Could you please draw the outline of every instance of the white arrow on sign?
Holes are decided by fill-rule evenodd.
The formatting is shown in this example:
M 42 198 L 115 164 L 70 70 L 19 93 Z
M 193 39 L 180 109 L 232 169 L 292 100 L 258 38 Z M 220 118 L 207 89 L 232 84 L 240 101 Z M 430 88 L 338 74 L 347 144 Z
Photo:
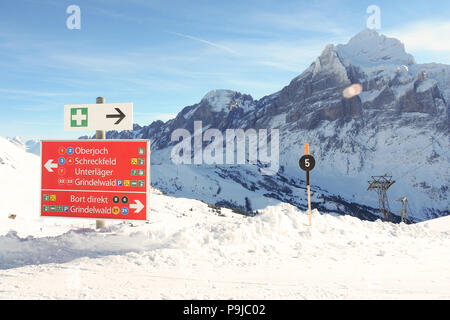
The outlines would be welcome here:
M 130 208 L 135 209 L 135 213 L 139 213 L 144 207 L 144 206 L 139 200 L 135 200 L 135 204 L 130 204 Z
M 54 172 L 53 169 L 54 168 L 58 168 L 58 164 L 57 163 L 53 163 L 53 159 L 49 159 L 44 166 L 49 172 Z

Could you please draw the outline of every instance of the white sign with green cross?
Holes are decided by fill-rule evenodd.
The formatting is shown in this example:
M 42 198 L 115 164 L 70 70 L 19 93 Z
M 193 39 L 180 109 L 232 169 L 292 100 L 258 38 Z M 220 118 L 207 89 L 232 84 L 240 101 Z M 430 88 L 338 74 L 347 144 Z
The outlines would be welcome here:
M 71 105 L 64 105 L 64 130 L 71 130 L 133 130 L 133 103 L 106 103 L 104 104 L 93 104 Z

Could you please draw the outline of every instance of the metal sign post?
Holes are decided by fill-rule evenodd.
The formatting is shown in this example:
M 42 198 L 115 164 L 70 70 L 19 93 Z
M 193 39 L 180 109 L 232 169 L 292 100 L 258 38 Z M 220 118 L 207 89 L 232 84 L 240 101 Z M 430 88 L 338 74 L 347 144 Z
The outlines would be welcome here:
M 96 139 L 102 139 L 106 140 L 106 130 L 96 130 Z M 106 227 L 106 221 L 104 220 L 96 220 L 96 229 L 101 229 Z M 106 101 L 107 100 L 103 97 L 97 97 L 96 100 L 96 104 L 104 104 Z
M 107 104 L 104 97 L 96 97 L 96 104 L 88 104 L 64 105 L 64 130 L 96 130 L 96 139 L 101 140 L 106 140 L 106 134 L 107 130 L 133 130 L 133 103 L 109 103 Z M 137 199 L 138 202 L 129 204 L 129 208 L 125 202 L 122 212 L 118 206 L 105 208 L 106 211 L 111 210 L 115 216 L 121 211 L 124 215 L 131 209 L 142 210 L 142 205 L 141 200 Z M 123 183 L 123 187 L 139 187 L 148 187 L 146 181 L 142 180 L 130 180 L 126 179 Z M 64 167 L 57 169 L 60 176 L 58 181 L 63 185 L 67 185 L 67 181 L 72 182 L 72 177 L 64 177 L 65 174 Z M 59 166 L 50 159 L 43 165 L 46 171 L 51 172 Z M 140 146 L 139 150 L 145 150 L 146 153 L 140 154 L 139 161 L 147 163 L 149 162 L 143 157 L 147 152 L 148 147 Z M 96 220 L 96 229 L 105 228 L 106 224 L 105 220 Z M 117 205 L 116 196 L 111 199 L 105 197 L 109 203 L 112 201 Z M 136 161 L 131 165 L 141 165 L 137 162 L 138 157 L 131 159 Z M 125 185 L 126 180 L 134 183 L 129 186 Z M 113 183 L 118 183 L 124 180 L 119 178 Z M 61 195 L 66 203 L 70 202 Z M 138 171 L 144 173 L 144 168 Z M 133 173 L 139 169 L 132 169 Z M 126 195 L 121 199 L 128 199 Z M 62 166 L 66 163 L 59 163 Z M 63 146 L 59 147 L 65 150 Z
M 308 199 L 309 224 L 310 226 L 312 225 L 311 220 L 311 209 L 310 188 L 310 172 L 315 166 L 315 160 L 313 156 L 309 155 L 309 144 L 305 144 L 305 155 L 300 158 L 299 162 L 300 168 L 306 172 L 307 195 Z

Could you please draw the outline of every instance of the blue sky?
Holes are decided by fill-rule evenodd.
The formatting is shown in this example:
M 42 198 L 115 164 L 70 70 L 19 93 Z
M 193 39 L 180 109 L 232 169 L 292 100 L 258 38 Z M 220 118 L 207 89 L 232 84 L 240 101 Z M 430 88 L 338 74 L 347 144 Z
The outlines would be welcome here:
M 345 43 L 354 35 L 366 27 L 368 5 L 377 5 L 381 10 L 381 33 L 399 38 L 419 63 L 432 62 L 450 63 L 450 4 L 446 1 L 358 1 L 230 1 L 214 1 L 86 0 L 17 0 L 0 2 L 0 136 L 21 136 L 26 139 L 71 139 L 90 132 L 69 132 L 63 130 L 63 104 L 95 103 L 96 96 L 105 96 L 107 102 L 134 102 L 134 122 L 145 125 L 157 119 L 168 120 L 186 106 L 199 102 L 206 93 L 213 89 L 230 89 L 250 94 L 256 99 L 279 90 L 314 61 L 328 43 Z M 81 8 L 81 30 L 70 30 L 66 27 L 67 7 L 73 4 Z

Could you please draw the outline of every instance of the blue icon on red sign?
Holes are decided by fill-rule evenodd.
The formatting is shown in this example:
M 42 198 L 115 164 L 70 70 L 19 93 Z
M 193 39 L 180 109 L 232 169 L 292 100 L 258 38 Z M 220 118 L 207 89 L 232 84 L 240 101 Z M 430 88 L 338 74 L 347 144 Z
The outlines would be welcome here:
M 122 207 L 121 212 L 123 215 L 127 215 L 128 213 L 128 208 L 126 207 Z
M 64 212 L 69 212 L 69 206 L 64 206 L 64 210 L 63 208 Z
M 123 180 L 117 180 L 117 186 L 121 187 L 122 185 L 123 187 Z
M 64 157 L 60 157 L 58 160 L 58 162 L 60 165 L 64 165 L 66 162 L 66 161 Z
M 68 153 L 66 154 L 72 155 L 74 151 L 75 150 L 71 147 L 68 147 L 66 151 Z

